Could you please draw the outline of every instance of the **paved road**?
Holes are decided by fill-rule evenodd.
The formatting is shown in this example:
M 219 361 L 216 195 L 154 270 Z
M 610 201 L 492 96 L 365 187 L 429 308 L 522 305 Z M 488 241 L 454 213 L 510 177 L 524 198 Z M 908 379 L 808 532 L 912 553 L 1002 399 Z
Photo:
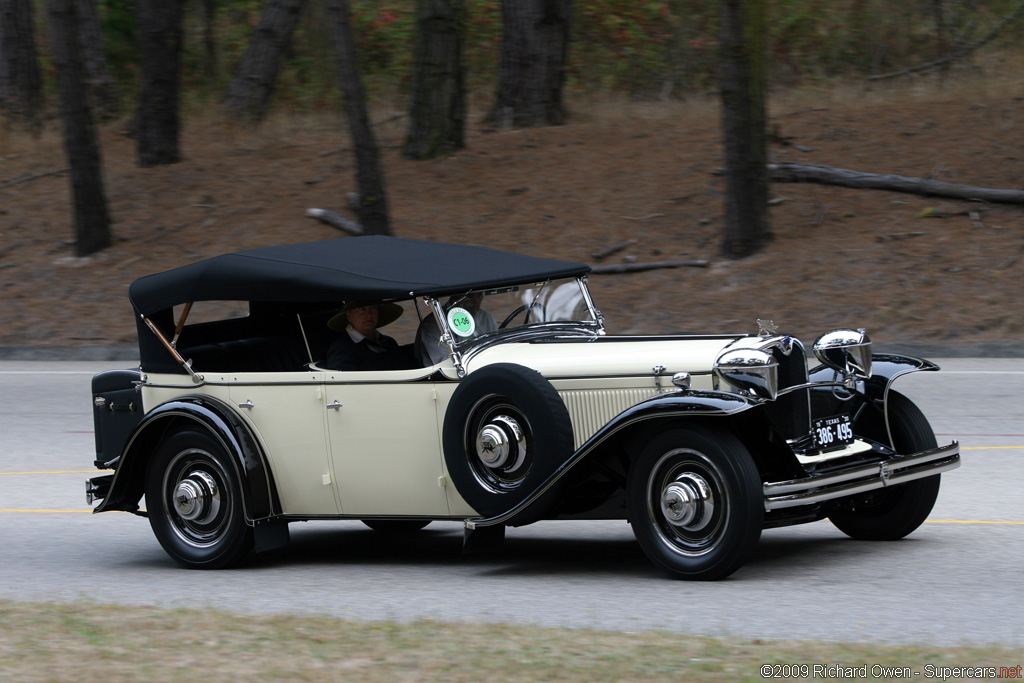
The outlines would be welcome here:
M 507 553 L 500 557 L 460 555 L 461 527 L 435 523 L 403 548 L 396 548 L 356 522 L 294 524 L 290 549 L 259 558 L 241 570 L 197 573 L 180 569 L 162 552 L 144 519 L 118 513 L 89 515 L 82 488 L 94 454 L 88 377 L 111 363 L 0 362 L 0 533 L 5 555 L 0 571 L 0 598 L 217 608 L 252 613 L 317 613 L 358 620 L 430 618 L 466 622 L 506 622 L 630 631 L 654 629 L 698 634 L 790 639 L 865 640 L 951 644 L 982 642 L 1024 646 L 1024 496 L 1024 391 L 1024 360 L 942 360 L 944 372 L 901 378 L 899 388 L 919 402 L 942 440 L 961 439 L 964 467 L 943 476 L 943 488 L 931 520 L 909 538 L 892 544 L 849 541 L 827 522 L 765 532 L 755 558 L 729 579 L 715 584 L 668 581 L 645 560 L 625 522 L 550 522 L 508 531 Z

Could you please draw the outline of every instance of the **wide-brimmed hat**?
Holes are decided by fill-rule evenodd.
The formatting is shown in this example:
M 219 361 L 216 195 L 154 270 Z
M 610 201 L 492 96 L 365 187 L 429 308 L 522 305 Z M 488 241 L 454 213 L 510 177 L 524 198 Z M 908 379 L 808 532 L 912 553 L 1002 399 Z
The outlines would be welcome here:
M 397 320 L 403 313 L 402 307 L 397 304 L 389 302 L 359 301 L 349 301 L 334 316 L 330 318 L 327 324 L 329 328 L 339 331 L 344 330 L 348 324 L 346 313 L 352 310 L 368 306 L 378 306 L 378 317 L 377 328 L 383 327 Z

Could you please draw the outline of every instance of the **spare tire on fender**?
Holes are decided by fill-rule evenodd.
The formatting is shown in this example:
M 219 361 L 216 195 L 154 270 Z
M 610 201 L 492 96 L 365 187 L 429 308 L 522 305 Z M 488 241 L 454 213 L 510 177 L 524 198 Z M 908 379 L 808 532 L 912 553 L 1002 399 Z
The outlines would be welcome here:
M 444 419 L 442 435 L 445 460 L 450 478 L 465 501 L 485 517 L 494 517 L 507 512 L 527 499 L 562 465 L 573 452 L 573 434 L 568 411 L 554 387 L 538 371 L 516 364 L 500 363 L 484 367 L 467 375 L 453 394 Z M 521 524 L 536 520 L 545 511 L 539 508 L 555 497 L 550 489 L 524 516 L 518 515 L 508 523 Z

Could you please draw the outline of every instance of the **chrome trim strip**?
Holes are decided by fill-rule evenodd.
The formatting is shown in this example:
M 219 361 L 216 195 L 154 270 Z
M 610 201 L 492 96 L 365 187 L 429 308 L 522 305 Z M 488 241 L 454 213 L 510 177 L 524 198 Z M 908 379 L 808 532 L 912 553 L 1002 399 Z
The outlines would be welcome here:
M 903 483 L 954 469 L 960 466 L 959 444 L 956 440 L 948 445 L 914 454 L 902 455 L 837 473 L 816 475 L 805 478 L 764 484 L 765 510 L 768 511 L 817 503 Z
M 581 374 L 569 375 L 544 375 L 549 381 L 564 380 L 580 380 L 603 379 L 640 380 L 649 378 L 650 374 L 640 374 L 613 373 L 609 374 L 589 374 L 585 375 Z M 714 374 L 710 371 L 704 372 L 698 371 L 686 371 L 693 377 L 711 376 Z M 737 395 L 731 392 L 719 392 L 724 394 Z M 677 391 L 674 389 L 668 389 L 671 391 Z

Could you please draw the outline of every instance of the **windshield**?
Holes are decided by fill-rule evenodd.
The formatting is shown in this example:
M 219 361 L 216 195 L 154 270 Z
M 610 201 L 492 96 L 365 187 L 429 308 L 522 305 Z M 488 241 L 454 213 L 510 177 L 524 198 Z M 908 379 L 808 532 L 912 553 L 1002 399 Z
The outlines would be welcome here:
M 443 305 L 446 315 L 446 321 L 457 346 L 468 345 L 478 338 L 506 330 L 513 330 L 544 323 L 595 323 L 594 319 L 578 280 L 569 279 L 495 289 L 477 290 L 450 297 Z

